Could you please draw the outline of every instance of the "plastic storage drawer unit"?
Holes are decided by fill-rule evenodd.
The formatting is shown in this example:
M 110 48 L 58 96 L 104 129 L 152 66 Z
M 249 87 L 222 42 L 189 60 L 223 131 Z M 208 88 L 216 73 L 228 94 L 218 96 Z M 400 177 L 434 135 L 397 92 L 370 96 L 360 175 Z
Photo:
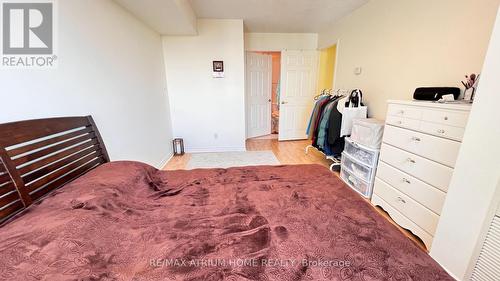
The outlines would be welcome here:
M 356 160 L 360 161 L 360 162 L 372 167 L 375 167 L 378 161 L 379 150 L 370 148 L 356 143 L 350 138 L 345 138 L 345 145 L 344 152 L 348 154 L 348 155 Z
M 354 119 L 352 128 L 351 139 L 357 143 L 361 144 L 374 149 L 380 149 L 382 141 L 383 134 L 384 128 L 384 122 L 373 118 L 369 118 L 367 119 Z
M 358 162 L 354 159 L 344 152 L 342 154 L 342 166 L 347 168 L 352 174 L 363 180 L 367 182 L 371 182 L 372 180 L 373 171 L 374 169 Z
M 344 181 L 346 183 L 353 189 L 359 193 L 363 196 L 367 198 L 371 198 L 373 185 L 367 183 L 354 175 L 344 167 L 342 167 L 340 175 L 341 177 Z

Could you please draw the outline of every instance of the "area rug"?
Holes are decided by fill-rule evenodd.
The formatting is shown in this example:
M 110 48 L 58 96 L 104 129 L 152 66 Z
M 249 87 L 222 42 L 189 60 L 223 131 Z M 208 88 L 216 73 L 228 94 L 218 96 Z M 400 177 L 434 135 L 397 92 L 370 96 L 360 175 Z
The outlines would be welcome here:
M 186 169 L 209 168 L 220 168 L 239 167 L 248 166 L 271 165 L 279 165 L 280 163 L 272 151 L 248 151 L 244 152 L 232 152 L 210 153 L 198 153 L 192 154 Z

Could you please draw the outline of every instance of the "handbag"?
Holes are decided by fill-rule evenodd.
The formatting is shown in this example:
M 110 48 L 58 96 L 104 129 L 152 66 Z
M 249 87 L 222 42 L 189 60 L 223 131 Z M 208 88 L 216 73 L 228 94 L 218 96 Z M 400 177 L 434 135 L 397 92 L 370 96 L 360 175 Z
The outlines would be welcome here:
M 345 104 L 345 107 L 350 107 L 352 104 L 352 107 L 356 107 L 363 106 L 362 99 L 362 95 L 363 97 L 362 91 L 359 89 L 356 89 L 352 90 Z
M 342 117 L 341 130 L 340 135 L 341 137 L 350 135 L 352 130 L 352 122 L 354 119 L 367 118 L 367 107 L 363 105 L 362 98 L 362 92 L 360 89 L 356 89 L 351 92 L 345 103 L 345 107 L 342 113 Z

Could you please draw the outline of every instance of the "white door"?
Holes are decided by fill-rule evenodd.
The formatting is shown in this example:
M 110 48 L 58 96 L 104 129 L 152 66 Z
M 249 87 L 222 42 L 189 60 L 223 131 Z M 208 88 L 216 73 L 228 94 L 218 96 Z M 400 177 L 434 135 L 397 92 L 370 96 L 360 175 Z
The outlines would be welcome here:
M 279 140 L 288 140 L 307 139 L 306 130 L 313 104 L 317 83 L 318 56 L 317 51 L 282 51 L 281 60 L 280 111 L 279 130 Z
M 272 56 L 257 53 L 247 52 L 246 55 L 246 88 L 247 134 L 247 138 L 249 138 L 271 134 L 271 101 L 272 79 Z

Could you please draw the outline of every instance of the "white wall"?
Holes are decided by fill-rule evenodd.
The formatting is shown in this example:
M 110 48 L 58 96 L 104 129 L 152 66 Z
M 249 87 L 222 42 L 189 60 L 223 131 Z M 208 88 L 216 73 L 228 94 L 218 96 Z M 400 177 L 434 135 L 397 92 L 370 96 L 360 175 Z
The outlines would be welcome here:
M 315 50 L 317 47 L 318 35 L 314 33 L 245 33 L 245 50 L 250 51 L 280 51 L 285 49 L 290 50 Z
M 244 92 L 244 55 L 243 20 L 198 20 L 198 36 L 163 36 L 163 43 L 168 89 L 171 105 L 171 111 L 174 136 L 183 138 L 187 152 L 239 151 L 245 150 L 245 115 Z M 215 59 L 224 61 L 225 78 L 212 78 L 212 63 Z
M 498 107 L 500 103 L 500 82 L 498 78 L 500 71 L 500 11 L 499 11 L 486 58 L 475 102 L 474 102 L 457 161 L 439 224 L 436 232 L 430 255 L 460 279 L 466 280 L 468 272 L 469 264 L 474 262 L 476 244 L 480 244 L 485 224 L 489 224 L 499 202 L 498 193 L 500 174 L 500 132 L 500 111 Z
M 0 122 L 60 116 L 92 115 L 97 123 L 112 160 L 128 159 L 142 161 L 159 167 L 167 160 L 171 153 L 171 130 L 160 36 L 149 29 L 112 1 L 94 0 L 74 0 L 70 1 L 58 1 L 59 37 L 58 69 L 48 70 L 0 70 L 0 77 L 2 108 L 0 112 Z
M 364 92 L 370 115 L 382 119 L 386 116 L 386 99 L 399 99 L 410 100 L 415 88 L 421 86 L 461 86 L 460 82 L 466 73 L 480 72 L 494 20 L 499 0 L 406 0 L 402 1 L 390 0 L 372 0 L 334 25 L 327 28 L 319 34 L 318 45 L 322 48 L 335 44 L 339 38 L 336 79 L 335 86 L 342 88 L 362 88 Z M 354 68 L 360 66 L 364 72 L 358 76 L 354 75 Z

